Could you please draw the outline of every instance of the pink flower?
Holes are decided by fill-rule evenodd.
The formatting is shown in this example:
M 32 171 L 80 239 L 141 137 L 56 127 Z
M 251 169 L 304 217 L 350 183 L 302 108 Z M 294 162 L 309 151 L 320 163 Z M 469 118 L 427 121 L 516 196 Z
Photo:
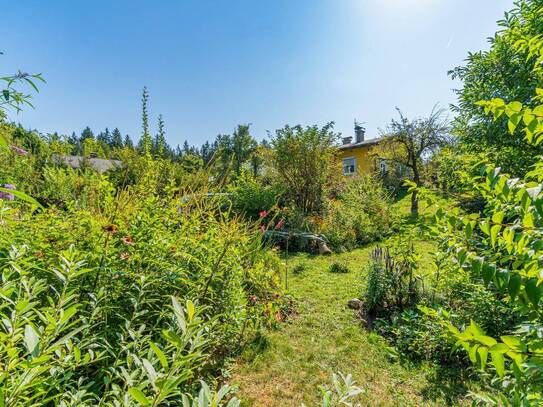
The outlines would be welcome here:
M 24 156 L 28 155 L 28 152 L 22 148 L 12 145 L 10 145 L 10 149 L 18 154 L 22 156 Z
M 269 213 L 265 210 L 261 211 L 259 213 L 260 218 L 263 218 L 267 216 L 268 214 Z
M 9 201 L 13 201 L 15 197 L 13 194 L 5 192 L 1 192 L 0 190 L 0 199 L 9 200 Z M 12 190 L 16 190 L 16 188 L 14 185 L 10 184 L 5 184 L 4 183 L 3 188 Z
M 262 233 L 264 233 L 266 230 L 263 224 L 262 226 L 261 224 L 260 228 L 259 228 Z
M 286 220 L 282 219 L 276 224 L 275 229 L 275 230 L 279 230 L 284 226 L 285 222 L 285 221 Z

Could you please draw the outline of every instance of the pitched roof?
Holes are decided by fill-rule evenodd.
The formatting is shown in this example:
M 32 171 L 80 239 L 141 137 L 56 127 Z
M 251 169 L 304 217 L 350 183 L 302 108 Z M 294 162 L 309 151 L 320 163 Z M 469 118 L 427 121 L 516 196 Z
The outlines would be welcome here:
M 340 151 L 341 150 L 345 150 L 360 147 L 373 145 L 379 143 L 383 139 L 379 137 L 375 138 L 366 140 L 356 143 L 343 144 L 339 146 Z

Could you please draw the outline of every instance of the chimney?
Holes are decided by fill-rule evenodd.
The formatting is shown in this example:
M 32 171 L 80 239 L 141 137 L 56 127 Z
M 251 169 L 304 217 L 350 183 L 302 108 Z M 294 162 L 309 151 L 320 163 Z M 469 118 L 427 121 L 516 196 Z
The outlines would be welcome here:
M 342 140 L 342 144 L 345 145 L 351 144 L 352 140 L 352 136 L 346 136 L 348 137 L 343 137 Z
M 365 132 L 365 128 L 360 123 L 355 120 L 354 124 L 354 128 L 356 143 L 359 143 L 364 141 Z

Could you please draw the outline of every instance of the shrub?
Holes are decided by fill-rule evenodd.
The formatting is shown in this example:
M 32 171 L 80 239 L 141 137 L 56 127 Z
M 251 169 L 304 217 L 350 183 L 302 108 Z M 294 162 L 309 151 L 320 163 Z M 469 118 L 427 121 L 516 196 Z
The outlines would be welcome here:
M 2 401 L 6 406 L 39 405 L 124 405 L 179 404 L 197 389 L 192 379 L 200 374 L 201 363 L 208 355 L 209 345 L 206 332 L 213 329 L 217 321 L 208 317 L 190 300 L 181 302 L 175 297 L 171 298 L 171 309 L 164 309 L 148 301 L 152 284 L 143 276 L 125 291 L 129 305 L 118 324 L 107 323 L 101 315 L 108 312 L 106 303 L 111 293 L 105 288 L 91 295 L 80 290 L 80 283 L 94 271 L 81 260 L 81 254 L 72 246 L 55 258 L 47 272 L 51 275 L 47 280 L 36 276 L 33 264 L 33 254 L 24 246 L 19 249 L 13 247 L 0 263 L 0 294 L 4 300 L 0 313 L 4 322 L 0 327 L 0 358 L 4 363 L 4 376 L 1 389 Z M 106 328 L 109 334 L 107 339 L 103 334 Z M 225 387 L 223 394 L 230 391 Z
M 351 271 L 347 265 L 343 263 L 337 262 L 333 262 L 329 267 L 329 272 L 334 273 L 348 273 Z
M 293 269 L 293 273 L 296 274 L 302 274 L 306 272 L 307 267 L 305 264 L 301 263 L 302 264 L 297 264 Z
M 367 312 L 371 315 L 384 316 L 388 316 L 397 311 L 403 311 L 406 307 L 415 304 L 420 295 L 418 284 L 418 279 L 414 272 L 414 266 L 406 260 L 396 261 L 390 254 L 388 249 L 384 249 L 377 247 L 371 252 L 370 261 L 367 266 L 367 286 L 364 296 Z
M 227 190 L 231 195 L 232 204 L 235 211 L 245 215 L 252 219 L 259 219 L 260 215 L 263 211 L 267 211 L 276 206 L 281 195 L 281 191 L 277 185 L 263 185 L 262 181 L 257 179 L 248 171 L 243 171 L 233 184 L 229 185 Z
M 63 211 L 53 207 L 37 214 L 27 213 L 18 201 L 0 201 L 2 220 L 0 224 L 0 289 L 2 297 L 11 301 L 0 306 L 1 317 L 11 324 L 0 326 L 0 344 L 9 343 L 7 348 L 0 348 L 0 360 L 10 360 L 10 381 L 2 384 L 5 398 L 25 397 L 34 389 L 38 406 L 41 397 L 69 404 L 96 405 L 98 399 L 104 401 L 140 399 L 142 393 L 148 399 L 157 399 L 157 388 L 179 402 L 181 395 L 199 390 L 194 379 L 211 378 L 254 332 L 269 322 L 266 311 L 275 308 L 278 297 L 277 259 L 274 254 L 262 248 L 258 232 L 221 210 L 220 202 L 213 199 L 196 198 L 188 202 L 154 196 L 142 197 L 133 192 L 124 192 L 116 196 L 110 195 L 100 211 L 69 206 Z M 28 363 L 43 356 L 40 366 L 30 379 L 23 379 L 34 367 Z M 173 295 L 182 306 L 173 304 L 173 313 L 165 312 L 164 306 Z M 11 327 L 16 326 L 18 334 L 9 340 Z M 184 308 L 185 322 L 180 317 L 180 308 Z M 188 299 L 192 300 L 198 311 L 193 311 Z M 28 313 L 19 317 L 15 309 Z M 163 386 L 173 386 L 169 394 Z
M 348 249 L 383 238 L 395 230 L 396 218 L 391 209 L 391 201 L 390 197 L 381 184 L 375 179 L 369 176 L 361 176 L 348 182 L 344 190 L 339 194 L 337 199 L 329 200 L 326 209 L 320 232 L 326 236 L 332 247 L 337 248 L 344 246 Z

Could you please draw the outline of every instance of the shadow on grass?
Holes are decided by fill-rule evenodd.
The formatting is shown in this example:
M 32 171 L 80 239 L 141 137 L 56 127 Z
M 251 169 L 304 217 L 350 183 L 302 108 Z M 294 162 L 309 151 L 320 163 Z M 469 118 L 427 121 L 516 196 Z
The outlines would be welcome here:
M 269 339 L 262 333 L 260 332 L 255 335 L 255 337 L 250 342 L 246 344 L 242 357 L 245 362 L 252 362 L 260 355 L 269 349 L 270 343 Z
M 437 365 L 434 370 L 427 377 L 428 385 L 422 389 L 421 394 L 425 400 L 431 400 L 442 399 L 446 401 L 448 405 L 456 405 L 465 399 L 470 389 L 465 385 L 468 383 L 473 383 L 475 378 L 470 370 L 464 368 L 443 366 Z

